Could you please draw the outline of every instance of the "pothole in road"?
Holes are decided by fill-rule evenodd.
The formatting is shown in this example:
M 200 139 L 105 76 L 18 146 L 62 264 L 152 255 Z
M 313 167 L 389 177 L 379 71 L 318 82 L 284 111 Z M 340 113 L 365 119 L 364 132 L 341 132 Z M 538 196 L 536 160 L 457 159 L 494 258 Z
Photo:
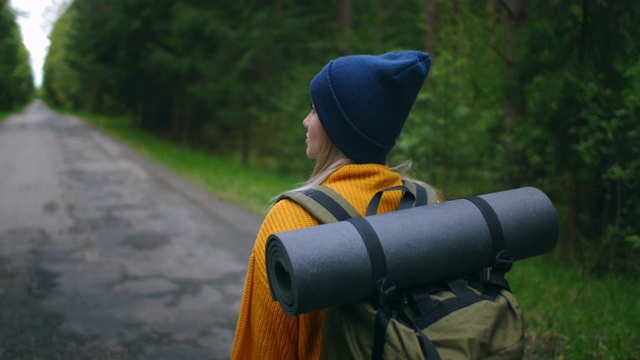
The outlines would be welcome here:
M 170 239 L 168 235 L 155 232 L 138 232 L 125 236 L 124 240 L 121 241 L 121 245 L 128 246 L 141 251 L 148 250 L 153 250 L 170 243 Z

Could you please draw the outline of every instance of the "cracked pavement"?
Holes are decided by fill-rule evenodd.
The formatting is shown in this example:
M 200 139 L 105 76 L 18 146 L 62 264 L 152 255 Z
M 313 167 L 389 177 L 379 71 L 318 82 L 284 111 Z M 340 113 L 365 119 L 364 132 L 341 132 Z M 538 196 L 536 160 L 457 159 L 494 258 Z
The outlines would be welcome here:
M 0 359 L 40 358 L 57 359 L 225 359 L 229 357 L 243 286 L 247 261 L 262 218 L 258 215 L 220 200 L 213 194 L 132 152 L 74 117 L 56 114 L 36 99 L 23 113 L 12 116 L 0 125 L 0 310 Z

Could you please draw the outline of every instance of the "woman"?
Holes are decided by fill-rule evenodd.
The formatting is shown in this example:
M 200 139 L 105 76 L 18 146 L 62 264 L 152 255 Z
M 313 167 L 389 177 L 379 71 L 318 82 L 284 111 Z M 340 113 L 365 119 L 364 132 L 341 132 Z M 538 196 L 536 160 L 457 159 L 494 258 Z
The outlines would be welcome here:
M 330 62 L 312 79 L 310 86 L 312 110 L 302 123 L 307 129 L 306 156 L 317 161 L 312 174 L 304 187 L 322 184 L 338 192 L 364 216 L 368 203 L 375 194 L 384 189 L 402 184 L 401 175 L 385 166 L 387 154 L 393 147 L 428 73 L 431 62 L 429 55 L 418 51 L 402 51 L 378 55 L 358 55 L 341 57 Z M 265 255 L 266 240 L 270 234 L 318 225 L 317 221 L 298 205 L 285 198 L 274 205 L 266 217 L 259 232 L 250 259 L 232 355 L 232 359 L 318 359 L 320 355 L 323 312 L 319 311 L 288 317 L 276 301 L 272 300 L 267 279 Z M 400 200 L 400 192 L 385 193 L 378 209 L 382 213 L 395 210 Z

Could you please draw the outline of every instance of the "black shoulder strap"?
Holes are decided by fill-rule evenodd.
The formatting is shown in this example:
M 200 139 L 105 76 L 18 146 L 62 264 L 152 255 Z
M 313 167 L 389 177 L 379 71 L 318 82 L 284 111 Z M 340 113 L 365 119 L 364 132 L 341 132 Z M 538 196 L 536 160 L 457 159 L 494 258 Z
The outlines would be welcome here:
M 321 223 L 328 223 L 346 220 L 351 218 L 360 217 L 360 215 L 354 207 L 339 194 L 331 188 L 321 185 L 299 191 L 293 191 L 287 192 L 281 195 L 277 200 L 285 199 L 289 199 L 297 203 L 301 206 L 311 215 Z
M 417 182 L 409 180 L 403 180 L 403 185 L 411 191 L 415 196 L 415 206 L 421 206 L 431 204 L 437 203 L 437 195 L 431 188 L 427 188 L 423 186 Z
M 339 221 L 343 221 L 352 218 L 360 217 L 358 211 L 336 191 L 324 185 L 319 185 L 307 189 L 295 191 L 291 191 L 281 194 L 277 200 L 285 199 L 289 199 L 297 203 L 321 223 L 329 223 Z M 374 213 L 380 201 L 382 194 L 387 191 L 400 190 L 404 191 L 403 198 L 399 206 L 400 209 L 437 203 L 437 195 L 433 189 L 424 186 L 416 182 L 408 180 L 403 180 L 403 186 L 394 187 L 382 190 L 371 199 L 367 215 Z
M 403 185 L 401 186 L 390 187 L 380 191 L 373 196 L 368 206 L 366 215 L 372 215 L 376 213 L 383 194 L 385 192 L 401 190 L 404 191 L 397 210 L 437 203 L 437 195 L 433 189 L 429 187 L 426 187 L 416 182 L 409 180 L 403 180 Z

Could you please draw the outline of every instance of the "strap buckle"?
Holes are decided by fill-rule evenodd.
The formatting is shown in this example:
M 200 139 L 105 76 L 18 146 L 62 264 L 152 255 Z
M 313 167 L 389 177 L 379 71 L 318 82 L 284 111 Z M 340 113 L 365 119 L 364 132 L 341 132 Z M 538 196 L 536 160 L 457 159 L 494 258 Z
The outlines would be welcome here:
M 389 299 L 397 293 L 397 288 L 395 282 L 391 281 L 387 275 L 376 281 L 377 288 L 378 304 L 381 306 L 386 304 Z
M 477 277 L 478 280 L 475 280 L 481 283 L 486 283 L 490 281 L 491 279 L 491 268 L 487 266 L 488 267 L 484 267 L 478 272 Z
M 503 276 L 509 271 L 511 270 L 514 261 L 513 258 L 508 250 L 503 250 L 495 254 L 492 264 L 488 266 L 482 268 L 476 273 L 468 277 L 469 281 L 478 284 L 483 284 L 495 282 L 495 274 L 499 274 Z
M 504 274 L 511 270 L 514 261 L 512 256 L 508 250 L 501 250 L 495 255 L 491 270 L 497 272 Z

